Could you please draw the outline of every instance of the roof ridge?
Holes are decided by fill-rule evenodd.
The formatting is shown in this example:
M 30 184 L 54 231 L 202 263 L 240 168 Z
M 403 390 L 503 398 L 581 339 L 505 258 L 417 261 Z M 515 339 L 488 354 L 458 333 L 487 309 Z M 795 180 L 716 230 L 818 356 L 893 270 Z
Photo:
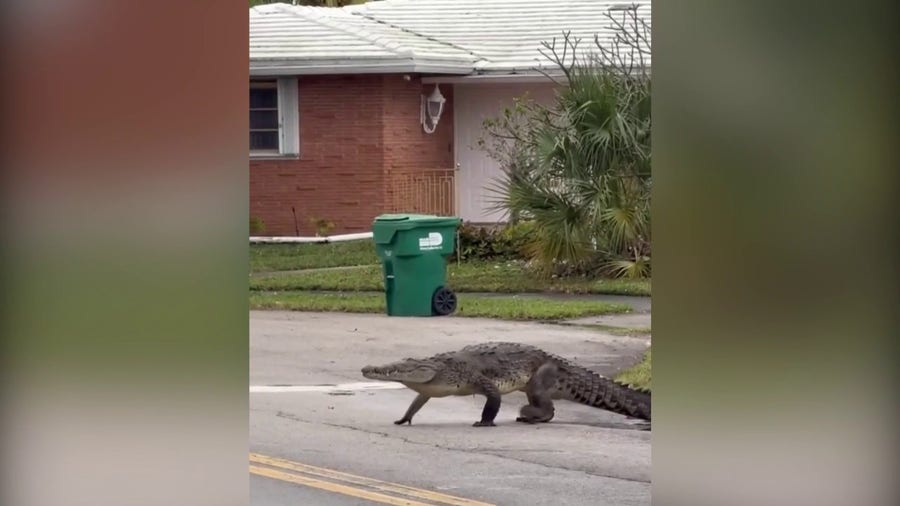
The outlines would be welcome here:
M 287 14 L 301 17 L 332 29 L 338 30 L 383 48 L 400 56 L 409 57 L 415 56 L 412 50 L 396 42 L 390 41 L 383 41 L 384 37 L 374 36 L 354 27 L 342 23 L 329 13 L 331 12 L 343 12 L 339 15 L 349 15 L 339 8 L 281 4 L 269 4 L 277 7 L 276 9 Z M 298 11 L 305 11 L 310 15 L 302 17 Z M 331 11 L 327 14 L 321 9 L 327 9 Z
M 490 62 L 487 59 L 464 47 L 426 35 L 404 27 L 376 18 L 369 14 L 362 12 L 366 5 L 362 4 L 352 5 L 353 4 L 340 8 L 348 11 L 351 15 L 355 15 L 374 22 L 415 36 L 465 53 L 473 57 L 474 61 L 472 62 L 473 66 L 483 62 Z

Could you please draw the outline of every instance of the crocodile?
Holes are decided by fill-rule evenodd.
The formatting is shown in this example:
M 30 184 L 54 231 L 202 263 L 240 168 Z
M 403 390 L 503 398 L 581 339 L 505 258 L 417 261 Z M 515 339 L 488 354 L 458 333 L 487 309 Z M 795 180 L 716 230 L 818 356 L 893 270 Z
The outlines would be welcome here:
M 362 375 L 368 379 L 399 382 L 418 393 L 401 419 L 393 423 L 400 425 L 412 422 L 412 418 L 431 397 L 461 396 L 478 394 L 486 397 L 480 420 L 474 423 L 475 427 L 493 426 L 501 404 L 502 395 L 517 391 L 525 392 L 529 403 L 522 407 L 516 421 L 527 423 L 548 423 L 555 414 L 553 399 L 568 400 L 635 418 L 651 420 L 651 395 L 649 391 L 634 389 L 593 372 L 566 359 L 530 345 L 507 342 L 488 342 L 464 347 L 456 351 L 440 353 L 427 358 L 408 358 L 381 366 L 367 366 L 362 368 Z

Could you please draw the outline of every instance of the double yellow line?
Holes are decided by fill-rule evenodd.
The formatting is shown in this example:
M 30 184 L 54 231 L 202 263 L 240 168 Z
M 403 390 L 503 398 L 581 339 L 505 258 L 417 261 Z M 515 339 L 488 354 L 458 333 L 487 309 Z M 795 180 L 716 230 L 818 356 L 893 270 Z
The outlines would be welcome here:
M 368 500 L 379 503 L 400 506 L 435 506 L 439 505 L 462 506 L 496 506 L 491 504 L 448 495 L 408 486 L 374 479 L 254 453 L 249 453 L 250 473 L 257 475 Z

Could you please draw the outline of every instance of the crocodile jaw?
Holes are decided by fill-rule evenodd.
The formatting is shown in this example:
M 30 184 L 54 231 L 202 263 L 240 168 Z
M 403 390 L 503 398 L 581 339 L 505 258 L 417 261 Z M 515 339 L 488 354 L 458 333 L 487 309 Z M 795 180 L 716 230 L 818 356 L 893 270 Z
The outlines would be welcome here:
M 425 383 L 433 379 L 437 373 L 436 365 L 432 362 L 415 360 L 406 360 L 404 361 L 396 362 L 382 366 L 367 366 L 362 368 L 361 372 L 364 377 L 370 379 L 386 381 L 394 381 L 404 383 Z

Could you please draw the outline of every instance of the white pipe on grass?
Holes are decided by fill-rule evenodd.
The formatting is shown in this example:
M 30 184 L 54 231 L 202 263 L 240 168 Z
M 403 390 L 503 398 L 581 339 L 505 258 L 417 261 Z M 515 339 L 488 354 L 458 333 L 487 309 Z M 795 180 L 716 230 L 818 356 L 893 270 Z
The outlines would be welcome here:
M 374 233 L 370 232 L 365 232 L 361 233 L 341 234 L 332 236 L 316 237 L 277 236 L 265 237 L 267 236 L 249 236 L 250 243 L 321 243 L 340 242 L 367 239 L 372 239 Z

